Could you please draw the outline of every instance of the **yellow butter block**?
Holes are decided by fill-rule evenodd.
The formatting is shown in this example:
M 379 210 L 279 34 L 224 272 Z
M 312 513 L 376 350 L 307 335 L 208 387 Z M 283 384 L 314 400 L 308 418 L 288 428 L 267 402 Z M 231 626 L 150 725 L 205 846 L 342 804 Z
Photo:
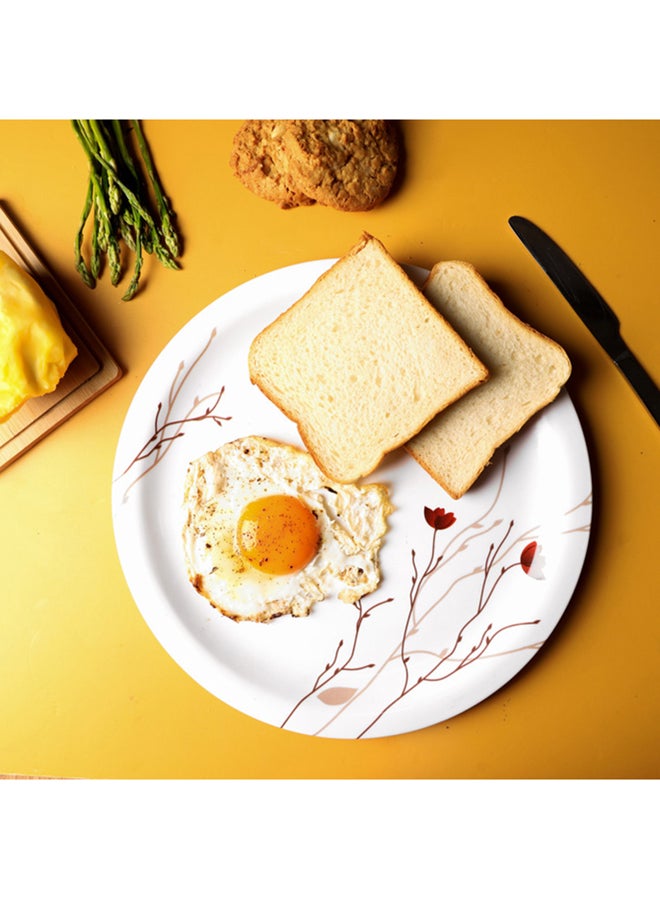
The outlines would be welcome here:
M 4 252 L 0 250 L 0 422 L 4 421 L 29 399 L 53 392 L 77 353 L 77 349 L 64 330 L 55 307 L 33 278 L 19 266 Z

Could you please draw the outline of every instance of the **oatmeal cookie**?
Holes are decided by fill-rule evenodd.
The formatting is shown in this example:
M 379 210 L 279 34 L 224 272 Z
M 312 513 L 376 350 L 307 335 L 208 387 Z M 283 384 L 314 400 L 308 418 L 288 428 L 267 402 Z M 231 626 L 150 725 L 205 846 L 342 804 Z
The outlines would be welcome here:
M 282 143 L 288 159 L 288 172 L 298 189 L 322 205 L 348 211 L 363 211 L 372 209 L 384 200 L 390 191 L 396 174 L 399 158 L 399 147 L 397 134 L 392 122 L 385 120 L 289 120 L 282 132 Z
M 230 162 L 231 167 L 243 185 L 259 197 L 276 203 L 284 209 L 313 204 L 313 200 L 296 187 L 288 172 L 288 159 L 283 149 L 281 137 L 287 123 L 277 120 L 246 120 L 234 137 Z

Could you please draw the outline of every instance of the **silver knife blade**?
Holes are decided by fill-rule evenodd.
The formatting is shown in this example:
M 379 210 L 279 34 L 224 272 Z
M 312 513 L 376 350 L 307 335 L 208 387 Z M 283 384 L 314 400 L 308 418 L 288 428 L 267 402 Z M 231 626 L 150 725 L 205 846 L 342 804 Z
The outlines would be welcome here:
M 540 228 L 523 216 L 511 216 L 509 223 L 514 232 L 569 303 L 626 378 L 655 420 L 660 426 L 660 391 L 622 338 L 618 318 L 600 294 L 577 266 L 558 245 Z

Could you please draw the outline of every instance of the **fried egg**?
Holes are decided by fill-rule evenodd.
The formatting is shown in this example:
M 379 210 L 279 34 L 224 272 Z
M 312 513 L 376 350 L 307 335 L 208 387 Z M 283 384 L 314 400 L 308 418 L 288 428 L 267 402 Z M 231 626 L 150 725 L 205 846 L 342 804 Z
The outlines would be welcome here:
M 226 616 L 235 620 L 264 622 L 281 615 L 306 616 L 315 604 L 332 595 L 349 604 L 374 591 L 380 582 L 379 552 L 392 509 L 386 485 L 337 484 L 326 478 L 306 451 L 262 437 L 250 436 L 231 441 L 191 462 L 186 471 L 183 504 L 184 514 L 183 545 L 188 577 L 195 590 Z

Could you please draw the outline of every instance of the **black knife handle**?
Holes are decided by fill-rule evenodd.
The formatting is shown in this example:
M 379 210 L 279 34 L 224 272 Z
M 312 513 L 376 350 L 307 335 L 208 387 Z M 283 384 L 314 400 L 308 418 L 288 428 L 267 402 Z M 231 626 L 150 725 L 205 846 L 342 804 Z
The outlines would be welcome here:
M 660 391 L 643 367 L 627 346 L 612 358 L 617 366 L 627 379 L 655 420 L 660 426 Z

